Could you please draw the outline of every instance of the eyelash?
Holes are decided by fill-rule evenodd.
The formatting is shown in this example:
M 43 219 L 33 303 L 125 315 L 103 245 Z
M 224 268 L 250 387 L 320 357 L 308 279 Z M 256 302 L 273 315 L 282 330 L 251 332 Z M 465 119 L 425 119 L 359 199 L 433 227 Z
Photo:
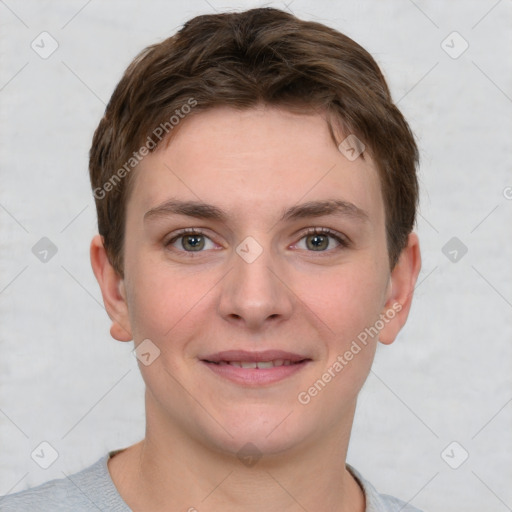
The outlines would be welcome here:
M 328 254 L 334 251 L 346 248 L 350 246 L 350 242 L 348 238 L 343 235 L 328 228 L 319 228 L 315 227 L 313 228 L 309 228 L 300 235 L 299 241 L 308 236 L 315 235 L 327 235 L 334 239 L 339 245 L 333 249 L 324 251 L 306 251 L 313 253 Z M 169 247 L 179 239 L 187 235 L 198 235 L 203 236 L 211 240 L 203 231 L 192 228 L 184 228 L 186 229 L 179 230 L 172 238 L 165 242 L 164 246 Z M 191 251 L 179 250 L 172 248 L 177 252 L 193 255 L 201 253 L 205 251 Z

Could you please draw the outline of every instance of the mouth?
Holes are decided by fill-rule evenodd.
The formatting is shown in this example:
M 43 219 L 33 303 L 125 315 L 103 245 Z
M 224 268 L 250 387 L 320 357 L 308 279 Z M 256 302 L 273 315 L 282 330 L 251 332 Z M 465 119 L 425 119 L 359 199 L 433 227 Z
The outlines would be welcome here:
M 265 369 L 284 366 L 288 366 L 302 363 L 305 359 L 300 361 L 294 362 L 290 360 L 276 359 L 277 360 L 261 361 L 222 361 L 218 362 L 205 360 L 205 362 L 220 365 L 229 365 L 238 367 L 242 368 L 261 369 Z
M 312 359 L 303 355 L 281 351 L 250 352 L 246 351 L 227 351 L 209 355 L 199 360 L 218 376 L 235 383 L 250 387 L 276 383 L 295 374 L 305 367 Z

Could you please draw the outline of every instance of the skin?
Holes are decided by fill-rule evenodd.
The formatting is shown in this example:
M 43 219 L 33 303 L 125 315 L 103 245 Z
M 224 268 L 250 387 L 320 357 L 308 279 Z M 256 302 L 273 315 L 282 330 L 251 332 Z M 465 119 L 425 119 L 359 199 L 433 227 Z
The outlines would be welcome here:
M 390 271 L 386 242 L 384 205 L 377 170 L 367 152 L 352 162 L 336 148 L 322 115 L 298 115 L 278 108 L 262 107 L 239 111 L 223 106 L 184 119 L 170 142 L 144 158 L 136 170 L 134 187 L 127 205 L 123 280 L 110 265 L 99 235 L 91 243 L 91 262 L 112 322 L 111 335 L 119 341 L 151 340 L 162 352 L 150 365 L 138 364 L 146 385 L 146 438 L 111 458 L 107 467 L 122 497 L 134 511 L 300 511 L 304 510 L 365 511 L 364 493 L 344 465 L 358 394 L 371 368 L 377 342 L 391 344 L 406 321 L 421 263 L 417 236 L 412 232 L 396 266 Z M 221 378 L 199 360 L 209 353 L 232 349 L 256 351 L 279 349 L 307 356 L 312 360 L 302 370 L 277 383 L 251 388 Z M 396 305 L 402 308 L 306 406 L 297 400 L 298 393 L 309 389 L 364 330 Z M 344 214 L 279 221 L 283 210 L 299 204 L 330 199 L 348 201 L 366 213 L 366 221 Z M 179 215 L 144 215 L 171 198 L 208 202 L 226 211 L 226 222 Z M 236 247 L 249 235 L 257 241 L 263 253 L 250 264 L 237 254 Z M 311 250 L 313 236 L 304 232 L 314 227 L 331 229 L 350 241 L 345 247 L 329 236 L 320 238 L 321 250 Z M 204 249 L 191 252 L 188 237 L 169 242 L 182 227 L 204 231 Z M 236 453 L 250 441 L 262 456 L 251 468 L 242 463 Z

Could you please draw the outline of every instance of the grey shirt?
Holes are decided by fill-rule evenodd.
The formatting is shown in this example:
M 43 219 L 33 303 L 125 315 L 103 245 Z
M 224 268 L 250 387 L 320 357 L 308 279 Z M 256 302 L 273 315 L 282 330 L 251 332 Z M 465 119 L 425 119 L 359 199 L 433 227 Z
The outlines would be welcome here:
M 118 492 L 111 478 L 107 464 L 108 458 L 120 450 L 114 450 L 103 456 L 92 465 L 66 478 L 55 479 L 30 489 L 0 497 L 0 512 L 96 512 L 100 511 L 111 512 L 132 512 Z M 379 494 L 373 486 L 361 476 L 359 472 L 347 464 L 348 469 L 360 484 L 365 494 L 366 500 L 366 507 L 365 512 L 422 512 L 417 509 L 394 497 L 387 495 Z

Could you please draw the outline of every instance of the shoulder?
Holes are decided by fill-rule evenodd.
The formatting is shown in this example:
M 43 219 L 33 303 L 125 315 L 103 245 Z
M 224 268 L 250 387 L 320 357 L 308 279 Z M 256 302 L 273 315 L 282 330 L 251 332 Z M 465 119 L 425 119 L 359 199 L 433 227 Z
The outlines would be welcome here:
M 26 490 L 0 497 L 0 512 L 35 512 L 52 510 L 56 512 L 63 511 L 83 512 L 87 511 L 108 510 L 114 512 L 131 512 L 121 499 L 108 473 L 107 462 L 110 453 L 102 457 L 95 463 L 79 472 L 75 473 L 64 478 L 56 479 Z
M 365 512 L 422 512 L 422 511 L 403 501 L 395 497 L 384 494 L 380 494 L 370 482 L 363 478 L 361 474 L 354 468 L 347 463 L 347 468 L 361 485 L 365 494 L 366 502 L 366 508 Z

